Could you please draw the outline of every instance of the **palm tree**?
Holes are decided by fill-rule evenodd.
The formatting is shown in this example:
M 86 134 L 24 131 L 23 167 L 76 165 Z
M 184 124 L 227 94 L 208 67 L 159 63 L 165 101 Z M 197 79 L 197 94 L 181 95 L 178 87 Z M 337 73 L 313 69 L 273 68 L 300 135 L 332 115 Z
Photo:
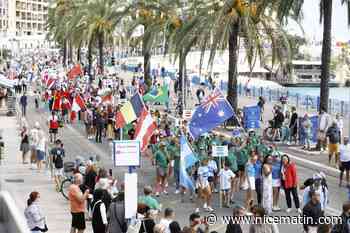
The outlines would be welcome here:
M 233 108 L 237 110 L 238 103 L 237 92 L 237 78 L 238 74 L 237 69 L 239 47 L 241 43 L 245 51 L 247 61 L 252 70 L 257 60 L 258 56 L 263 63 L 266 52 L 263 45 L 267 42 L 271 43 L 272 64 L 278 62 L 285 66 L 290 58 L 289 46 L 287 38 L 280 24 L 274 15 L 268 11 L 272 5 L 270 0 L 252 0 L 248 1 L 238 0 L 226 0 L 221 2 L 215 1 L 207 1 L 201 4 L 197 4 L 196 13 L 188 25 L 188 30 L 197 35 L 201 52 L 201 65 L 206 49 L 210 47 L 209 62 L 209 69 L 211 69 L 215 55 L 217 50 L 223 50 L 228 48 L 228 57 L 229 61 L 228 74 L 228 85 L 227 98 Z

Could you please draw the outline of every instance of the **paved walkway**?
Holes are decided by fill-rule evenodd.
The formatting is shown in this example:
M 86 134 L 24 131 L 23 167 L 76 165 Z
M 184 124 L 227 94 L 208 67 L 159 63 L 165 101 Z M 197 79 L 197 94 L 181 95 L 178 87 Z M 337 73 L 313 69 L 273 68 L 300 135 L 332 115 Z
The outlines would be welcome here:
M 0 178 L 3 183 L 2 188 L 10 192 L 16 202 L 18 208 L 21 213 L 24 211 L 29 194 L 33 191 L 37 191 L 41 193 L 40 204 L 41 208 L 45 216 L 47 216 L 47 223 L 50 233 L 69 233 L 71 219 L 68 202 L 62 197 L 62 195 L 56 192 L 52 179 L 50 178 L 50 174 L 45 170 L 40 172 L 30 169 L 30 165 L 23 165 L 22 162 L 21 153 L 19 150 L 19 145 L 20 141 L 17 121 L 15 117 L 10 117 L 0 116 L 0 123 L 6 148 L 5 153 L 5 158 L 0 167 Z M 87 233 L 93 232 L 89 223 Z

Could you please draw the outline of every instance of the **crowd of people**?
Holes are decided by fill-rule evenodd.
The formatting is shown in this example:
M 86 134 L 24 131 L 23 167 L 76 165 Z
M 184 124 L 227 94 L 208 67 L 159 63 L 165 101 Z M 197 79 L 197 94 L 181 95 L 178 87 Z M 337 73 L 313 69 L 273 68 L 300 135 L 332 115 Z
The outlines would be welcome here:
M 173 120 L 169 113 L 169 104 L 163 109 L 156 104 L 146 105 L 152 114 L 157 127 L 142 158 L 150 161 L 154 168 L 155 176 L 154 184 L 145 186 L 143 195 L 139 197 L 138 214 L 142 220 L 140 225 L 132 224 L 124 219 L 125 207 L 123 185 L 95 159 L 91 158 L 87 161 L 84 176 L 77 170 L 74 175 L 74 182 L 69 189 L 69 199 L 72 218 L 71 233 L 84 232 L 87 220 L 92 222 L 94 233 L 111 232 L 127 232 L 128 227 L 136 226 L 139 232 L 153 233 L 209 232 L 209 227 L 199 213 L 217 211 L 217 208 L 233 208 L 233 215 L 246 215 L 263 216 L 282 211 L 280 191 L 284 191 L 286 210 L 289 215 L 295 207 L 294 213 L 317 218 L 324 215 L 329 199 L 329 194 L 325 174 L 321 172 L 316 173 L 302 184 L 298 175 L 297 166 L 288 155 L 278 150 L 278 143 L 268 141 L 252 129 L 245 133 L 228 138 L 222 134 L 214 133 L 207 133 L 195 140 L 187 134 L 186 121 Z M 85 125 L 87 139 L 100 143 L 110 140 L 134 139 L 136 121 L 119 128 L 116 123 L 116 115 L 126 101 L 136 93 L 144 94 L 148 90 L 141 75 L 136 72 L 130 84 L 116 76 L 99 76 L 91 83 L 90 78 L 81 75 L 73 78 L 56 72 L 55 86 L 48 85 L 52 77 L 50 73 L 56 69 L 54 65 L 39 67 L 40 78 L 31 85 L 34 89 L 35 109 L 48 109 L 49 113 L 46 124 L 43 128 L 37 121 L 31 130 L 25 119 L 28 105 L 26 93 L 27 87 L 17 87 L 23 119 L 20 150 L 23 156 L 23 163 L 27 163 L 30 153 L 30 163 L 36 163 L 39 172 L 42 168 L 42 163 L 49 156 L 52 166 L 56 190 L 59 191 L 63 176 L 66 153 L 63 144 L 64 139 L 59 136 L 65 125 L 79 122 Z M 343 126 L 342 119 L 338 114 L 334 120 L 324 111 L 320 112 L 318 125 L 317 148 L 323 150 L 328 143 L 329 161 L 335 156 L 335 163 L 341 170 L 340 186 L 342 183 L 343 171 L 346 171 L 346 181 L 349 186 L 350 154 L 349 139 L 342 134 Z M 292 106 L 290 112 L 286 100 L 282 100 L 280 105 L 275 107 L 272 125 L 273 141 L 281 141 L 288 144 L 297 143 L 300 129 L 304 135 L 303 145 L 305 149 L 311 150 L 312 122 L 306 113 L 300 122 L 296 108 Z M 183 202 L 194 201 L 195 207 L 189 218 L 189 226 L 180 227 L 175 216 L 176 211 L 158 202 L 158 196 L 166 197 L 172 190 Z M 194 185 L 194 190 L 182 185 L 181 178 L 180 135 L 186 135 L 193 151 L 198 161 L 186 170 Z M 47 227 L 37 202 L 40 197 L 39 192 L 32 192 L 29 197 L 26 215 L 31 232 L 41 232 Z M 249 232 L 278 232 L 277 225 L 266 226 L 252 225 Z M 228 157 L 221 159 L 213 156 L 213 146 L 228 146 Z M 170 85 L 174 80 L 163 81 L 160 77 L 154 77 L 151 88 L 157 89 L 161 85 Z M 230 223 L 227 227 L 226 233 L 238 233 L 243 231 L 238 224 Z M 198 105 L 204 100 L 205 94 L 202 86 L 197 90 Z M 73 106 L 78 95 L 85 103 L 76 110 Z M 325 226 L 305 225 L 306 233 Z M 238 193 L 244 193 L 244 201 L 241 206 L 237 199 Z M 349 204 L 344 204 L 344 218 L 348 218 Z M 263 114 L 265 102 L 261 97 L 258 103 Z M 215 198 L 219 199 L 219 207 L 214 204 Z M 244 122 L 239 122 L 237 126 L 244 126 Z M 301 191 L 303 199 L 299 201 Z M 169 96 L 177 96 L 171 92 Z

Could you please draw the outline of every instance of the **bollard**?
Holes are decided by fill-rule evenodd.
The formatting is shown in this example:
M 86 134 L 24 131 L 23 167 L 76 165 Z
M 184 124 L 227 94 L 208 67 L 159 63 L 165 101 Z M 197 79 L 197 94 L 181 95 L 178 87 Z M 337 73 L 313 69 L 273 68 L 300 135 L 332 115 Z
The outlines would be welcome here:
M 344 112 L 345 114 L 344 109 L 344 101 L 341 101 L 341 104 L 340 113 L 343 117 L 345 115 Z
M 299 94 L 296 94 L 296 108 L 299 108 Z

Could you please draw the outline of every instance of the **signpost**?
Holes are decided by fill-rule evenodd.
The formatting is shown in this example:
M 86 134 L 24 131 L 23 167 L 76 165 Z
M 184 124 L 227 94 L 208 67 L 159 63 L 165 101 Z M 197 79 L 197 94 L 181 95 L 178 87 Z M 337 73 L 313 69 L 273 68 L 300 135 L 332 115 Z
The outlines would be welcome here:
M 189 109 L 183 111 L 183 119 L 187 121 L 189 121 L 192 117 L 193 111 L 191 110 L 187 110 Z
M 212 146 L 212 156 L 214 157 L 218 157 L 219 159 L 219 172 L 220 172 L 222 164 L 222 157 L 224 157 L 224 158 L 228 156 L 228 146 L 226 145 L 224 146 Z M 219 186 L 220 192 L 219 190 L 219 195 L 220 209 L 222 206 L 222 191 L 220 187 Z
M 118 141 L 113 141 L 113 156 L 114 164 L 116 167 L 121 166 L 126 166 L 130 167 L 136 166 L 140 166 L 140 142 L 135 140 L 122 140 Z

